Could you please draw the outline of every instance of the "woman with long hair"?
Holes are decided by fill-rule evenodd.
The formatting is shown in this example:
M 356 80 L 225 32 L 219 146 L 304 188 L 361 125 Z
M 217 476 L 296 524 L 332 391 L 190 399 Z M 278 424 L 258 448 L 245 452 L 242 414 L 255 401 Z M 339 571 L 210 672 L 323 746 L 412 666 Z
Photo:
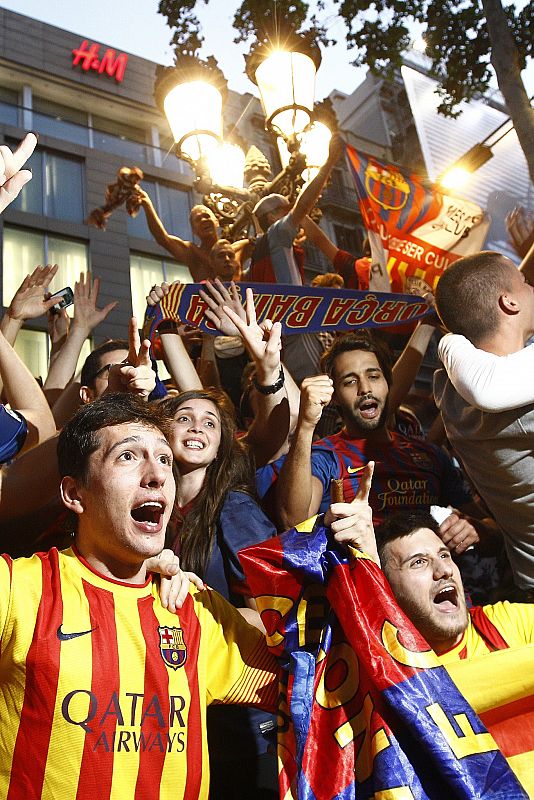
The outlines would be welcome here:
M 227 598 L 250 623 L 262 628 L 253 598 L 248 597 L 244 576 L 236 553 L 245 546 L 263 541 L 276 533 L 275 527 L 254 500 L 254 467 L 247 448 L 237 439 L 233 408 L 225 394 L 214 390 L 192 390 L 162 401 L 162 407 L 174 421 L 170 443 L 173 451 L 176 486 L 176 499 L 168 530 L 168 544 L 179 555 L 182 569 L 194 571 L 211 587 Z M 213 706 L 208 709 L 208 738 L 210 753 L 211 779 L 210 800 L 250 798 L 273 800 L 278 797 L 275 757 L 266 751 L 270 743 L 262 733 L 275 728 L 273 718 L 261 711 L 246 708 Z

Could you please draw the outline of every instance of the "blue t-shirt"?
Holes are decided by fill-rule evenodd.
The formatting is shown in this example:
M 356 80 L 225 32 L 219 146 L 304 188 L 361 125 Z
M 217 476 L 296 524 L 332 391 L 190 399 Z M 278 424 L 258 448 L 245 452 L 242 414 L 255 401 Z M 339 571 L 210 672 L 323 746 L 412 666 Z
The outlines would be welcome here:
M 28 432 L 27 422 L 20 412 L 10 410 L 0 404 L 0 465 L 11 460 L 19 453 L 23 446 Z

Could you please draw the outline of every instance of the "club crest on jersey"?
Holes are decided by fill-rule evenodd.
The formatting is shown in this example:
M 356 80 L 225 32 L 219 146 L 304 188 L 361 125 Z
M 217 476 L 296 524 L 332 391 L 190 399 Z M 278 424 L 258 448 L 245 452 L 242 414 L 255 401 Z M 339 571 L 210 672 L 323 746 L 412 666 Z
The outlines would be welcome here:
M 159 643 L 161 655 L 166 665 L 171 667 L 177 669 L 185 664 L 187 657 L 187 648 L 183 636 L 183 630 L 180 628 L 164 626 L 166 627 L 158 627 L 160 641 Z

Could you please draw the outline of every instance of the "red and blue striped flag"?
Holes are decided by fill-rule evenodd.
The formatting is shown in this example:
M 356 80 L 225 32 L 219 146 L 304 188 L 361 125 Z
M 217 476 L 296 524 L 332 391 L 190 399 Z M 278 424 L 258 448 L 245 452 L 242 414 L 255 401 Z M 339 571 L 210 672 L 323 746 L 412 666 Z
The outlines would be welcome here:
M 493 738 L 420 634 L 398 607 L 381 570 L 364 554 L 355 552 L 352 558 L 337 546 L 320 521 L 309 521 L 278 537 L 241 551 L 240 558 L 267 632 L 269 646 L 282 664 L 279 712 L 280 795 L 282 800 L 359 800 L 366 797 L 376 800 L 446 800 L 451 798 L 516 800 L 528 797 Z

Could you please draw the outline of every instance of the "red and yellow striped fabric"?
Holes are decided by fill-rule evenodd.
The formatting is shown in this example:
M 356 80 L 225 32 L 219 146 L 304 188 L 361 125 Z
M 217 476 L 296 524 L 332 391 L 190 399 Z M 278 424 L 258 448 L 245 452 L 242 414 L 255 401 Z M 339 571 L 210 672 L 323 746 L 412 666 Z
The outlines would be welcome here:
M 206 706 L 211 702 L 251 703 L 272 709 L 277 697 L 276 666 L 259 631 L 245 624 L 237 611 L 213 591 L 191 592 L 182 609 L 175 615 L 162 608 L 151 580 L 141 587 L 110 581 L 96 573 L 72 549 L 60 553 L 56 549 L 25 559 L 0 558 L 0 716 L 3 724 L 0 739 L 0 799 L 17 800 L 104 800 L 195 799 L 208 797 L 209 776 L 206 734 Z

